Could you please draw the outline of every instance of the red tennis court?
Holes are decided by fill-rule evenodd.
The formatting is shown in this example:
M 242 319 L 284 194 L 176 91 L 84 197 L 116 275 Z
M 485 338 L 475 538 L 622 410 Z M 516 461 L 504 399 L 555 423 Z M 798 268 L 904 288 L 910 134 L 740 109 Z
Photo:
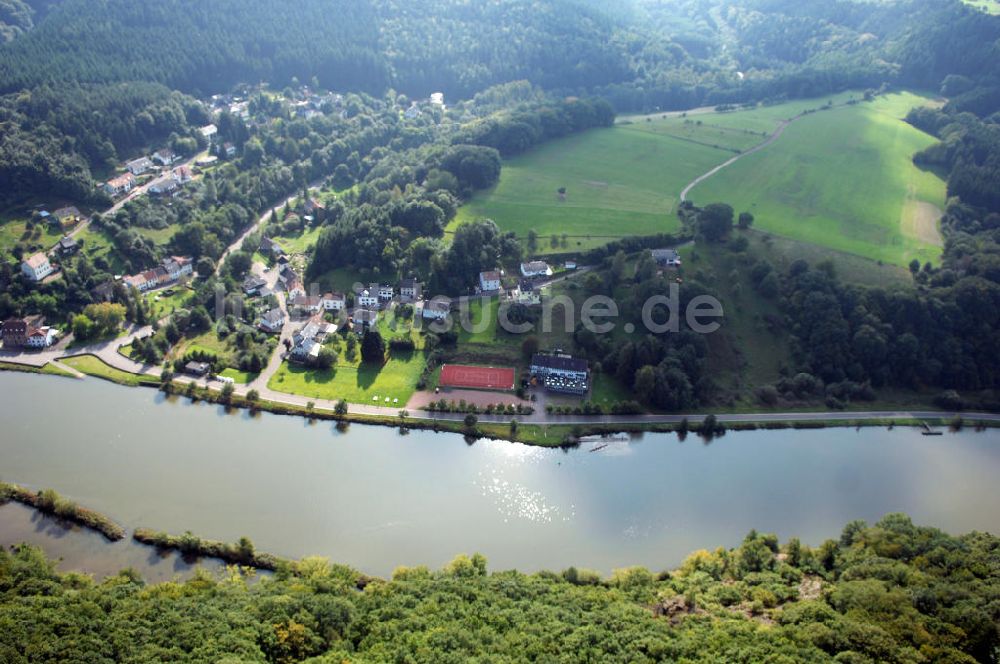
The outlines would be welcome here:
M 513 368 L 460 365 L 442 365 L 440 385 L 450 387 L 485 389 L 513 390 L 515 382 L 515 372 Z

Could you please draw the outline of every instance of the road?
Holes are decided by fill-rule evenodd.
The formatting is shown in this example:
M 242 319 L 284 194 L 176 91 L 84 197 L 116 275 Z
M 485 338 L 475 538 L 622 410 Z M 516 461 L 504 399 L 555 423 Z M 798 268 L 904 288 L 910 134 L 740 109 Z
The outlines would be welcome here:
M 149 188 L 160 178 L 153 177 L 146 183 L 138 187 L 132 189 L 127 195 L 116 202 L 109 208 L 100 214 L 103 216 L 110 216 L 115 214 L 126 204 L 147 193 Z M 74 228 L 65 234 L 71 237 L 76 236 L 91 225 L 89 217 L 82 221 Z M 184 160 L 170 166 L 169 170 L 175 169 L 184 166 L 190 166 L 196 159 L 204 155 L 203 152 Z M 49 249 L 50 252 L 55 250 L 56 244 Z
M 287 205 L 291 205 L 298 197 L 300 193 L 296 193 L 268 207 L 251 226 L 246 229 L 227 247 L 218 260 L 215 274 L 218 274 L 224 264 L 226 259 L 231 253 L 240 249 L 248 236 L 255 232 L 272 217 L 274 209 Z M 320 179 L 308 185 L 306 192 L 318 190 L 324 179 Z

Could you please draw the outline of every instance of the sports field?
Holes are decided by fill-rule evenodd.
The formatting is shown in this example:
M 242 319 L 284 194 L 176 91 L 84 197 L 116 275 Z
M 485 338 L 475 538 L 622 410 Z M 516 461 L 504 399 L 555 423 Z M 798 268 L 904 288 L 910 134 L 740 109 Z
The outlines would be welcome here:
M 447 364 L 442 366 L 439 385 L 443 387 L 452 387 L 482 389 L 513 390 L 515 382 L 515 372 L 513 368 L 501 367 L 491 367 Z
M 916 168 L 911 156 L 937 140 L 901 121 L 909 109 L 928 100 L 906 93 L 883 96 L 872 102 L 830 109 L 808 115 L 791 123 L 777 141 L 758 152 L 741 159 L 691 190 L 690 198 L 696 205 L 723 200 L 739 211 L 751 211 L 755 216 L 755 227 L 782 236 L 902 266 L 914 259 L 937 262 L 942 246 L 937 223 L 945 201 L 945 183 L 938 175 Z

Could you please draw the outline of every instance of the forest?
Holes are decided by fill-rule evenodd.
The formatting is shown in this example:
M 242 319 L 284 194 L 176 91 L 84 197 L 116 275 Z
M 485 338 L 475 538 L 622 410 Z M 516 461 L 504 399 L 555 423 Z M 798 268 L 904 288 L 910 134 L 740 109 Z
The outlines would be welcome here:
M 440 90 L 450 99 L 467 99 L 492 86 L 525 80 L 554 96 L 605 97 L 617 112 L 689 108 L 705 105 L 815 96 L 846 89 L 897 85 L 936 89 L 947 75 L 978 83 L 963 104 L 981 107 L 997 97 L 1000 19 L 987 17 L 955 0 L 865 3 L 774 0 L 687 0 L 665 3 L 637 0 L 609 10 L 603 3 L 556 0 L 498 3 L 442 0 L 414 5 L 393 0 L 342 0 L 334 13 L 323 0 L 295 2 L 295 11 L 279 11 L 267 0 L 135 3 L 124 0 L 7 1 L 0 5 L 0 31 L 8 43 L 0 45 L 0 122 L 6 126 L 0 148 L 0 192 L 52 191 L 85 202 L 90 175 L 174 135 L 195 137 L 192 128 L 206 121 L 193 98 L 226 91 L 239 84 L 266 81 L 277 90 L 302 81 L 328 89 L 380 95 L 389 88 L 419 98 Z
M 621 568 L 606 576 L 573 566 L 559 572 L 490 571 L 483 555 L 459 555 L 440 570 L 399 567 L 389 579 L 373 578 L 322 558 L 307 558 L 258 580 L 246 569 L 231 567 L 217 575 L 202 571 L 188 580 L 148 585 L 131 569 L 99 582 L 79 573 L 59 573 L 38 549 L 24 545 L 0 554 L 0 659 L 11 664 L 34 662 L 339 662 L 590 661 L 613 662 L 943 662 L 952 663 L 995 662 L 1000 644 L 1000 539 L 980 532 L 956 536 L 917 525 L 903 514 L 892 514 L 871 525 L 859 520 L 846 525 L 839 537 L 813 547 L 793 538 L 781 544 L 775 536 L 751 531 L 738 548 L 693 551 L 676 570 L 651 571 L 640 567 Z M 253 552 L 253 543 L 243 537 L 241 547 Z

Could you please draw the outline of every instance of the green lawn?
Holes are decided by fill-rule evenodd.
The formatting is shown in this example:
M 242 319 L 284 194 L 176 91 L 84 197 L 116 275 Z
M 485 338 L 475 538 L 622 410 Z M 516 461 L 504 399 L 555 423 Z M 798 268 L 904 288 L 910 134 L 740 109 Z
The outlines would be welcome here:
M 124 385 L 135 386 L 145 384 L 154 384 L 158 382 L 155 378 L 126 372 L 110 366 L 94 355 L 82 355 L 63 359 L 61 362 L 83 373 Z
M 152 310 L 154 319 L 159 320 L 173 312 L 177 308 L 182 308 L 184 303 L 191 294 L 190 290 L 183 286 L 175 285 L 170 288 L 164 290 L 172 290 L 174 294 L 166 295 L 161 291 L 155 291 L 145 295 L 147 301 L 150 305 Z
M 793 239 L 897 265 L 905 265 L 914 258 L 935 262 L 940 259 L 941 247 L 938 218 L 945 201 L 945 183 L 938 175 L 918 169 L 912 162 L 912 155 L 937 140 L 901 121 L 909 109 L 928 101 L 910 93 L 897 93 L 865 103 L 814 113 L 791 124 L 776 143 L 735 163 L 696 187 L 690 194 L 696 205 L 724 200 L 738 211 L 749 210 L 756 216 L 755 227 Z M 741 114 L 735 112 L 720 118 L 730 122 Z M 714 118 L 714 113 L 699 117 Z
M 426 364 L 425 354 L 421 351 L 415 351 L 390 358 L 383 366 L 348 364 L 342 360 L 332 370 L 318 371 L 285 362 L 268 383 L 269 388 L 283 392 L 321 399 L 338 400 L 343 399 L 350 402 L 403 408 L 416 389 L 417 383 Z
M 499 184 L 492 189 L 478 194 L 462 208 L 447 230 L 451 231 L 463 222 L 484 217 L 494 219 L 502 229 L 515 232 L 524 239 L 532 228 L 540 235 L 539 254 L 585 249 L 603 244 L 616 237 L 674 231 L 679 227 L 674 212 L 679 192 L 688 181 L 732 155 L 727 151 L 693 143 L 670 136 L 653 134 L 620 124 L 611 128 L 597 129 L 548 143 L 504 163 Z M 552 248 L 549 237 L 569 235 L 566 247 Z M 566 187 L 566 200 L 560 200 L 557 189 Z
M 321 225 L 313 228 L 308 228 L 298 234 L 292 235 L 277 235 L 273 237 L 281 246 L 285 251 L 291 254 L 300 254 L 307 253 L 311 246 L 315 245 L 322 230 Z
M 159 229 L 146 228 L 142 227 L 133 227 L 137 234 L 143 237 L 151 240 L 158 245 L 165 245 L 171 239 L 178 229 L 174 226 L 169 226 Z
M 223 370 L 221 376 L 232 378 L 237 384 L 247 384 L 256 379 L 259 374 L 250 372 L 241 371 L 230 367 Z
M 7 254 L 19 241 L 27 244 L 28 252 L 47 251 L 64 235 L 61 231 L 56 231 L 47 223 L 35 223 L 32 229 L 28 231 L 26 219 L 19 217 L 6 218 L 0 216 L 0 252 Z

